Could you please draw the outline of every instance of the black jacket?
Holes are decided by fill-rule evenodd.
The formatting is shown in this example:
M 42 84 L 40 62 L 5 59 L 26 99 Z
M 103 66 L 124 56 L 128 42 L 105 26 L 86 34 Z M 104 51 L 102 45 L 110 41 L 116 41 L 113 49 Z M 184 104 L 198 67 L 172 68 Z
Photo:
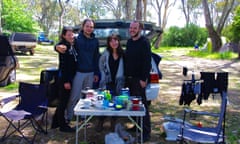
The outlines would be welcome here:
M 63 53 L 59 53 L 59 75 L 61 79 L 63 82 L 64 83 L 69 82 L 71 83 L 76 72 L 76 68 L 77 60 L 76 56 L 77 54 L 74 47 L 68 42 L 64 40 L 63 40 L 59 42 L 59 44 L 63 44 L 67 46 L 67 48 L 66 52 L 62 54 Z

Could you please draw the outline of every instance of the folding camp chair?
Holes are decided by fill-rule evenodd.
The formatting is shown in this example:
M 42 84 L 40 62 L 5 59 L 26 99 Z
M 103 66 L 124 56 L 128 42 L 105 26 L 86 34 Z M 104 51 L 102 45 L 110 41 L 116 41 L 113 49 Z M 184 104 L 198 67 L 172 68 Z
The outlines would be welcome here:
M 15 99 L 15 98 L 19 98 L 19 102 L 15 108 L 8 111 L 3 111 L 1 108 L 0 115 L 4 117 L 8 123 L 8 125 L 0 141 L 4 141 L 16 132 L 18 132 L 21 136 L 24 139 L 29 143 L 34 143 L 35 138 L 38 132 L 42 133 L 47 134 L 47 103 L 45 85 L 37 84 L 33 84 L 21 82 L 19 84 L 19 95 L 15 96 L 12 96 L 2 100 L 1 103 L 2 105 L 7 103 Z M 35 131 L 32 138 L 30 138 L 23 133 L 24 130 L 32 128 L 28 126 L 32 126 L 33 129 L 30 129 Z M 39 120 L 43 122 L 44 123 L 40 123 Z M 46 121 L 43 120 L 45 119 Z M 43 126 L 45 125 L 46 127 Z
M 41 71 L 40 78 L 40 84 L 44 84 L 46 87 L 46 94 L 48 101 L 48 107 L 57 107 L 59 100 L 59 80 L 58 75 L 59 77 L 59 73 L 58 69 L 54 68 L 48 68 L 48 69 Z
M 178 136 L 178 141 L 180 141 L 180 143 L 187 143 L 187 141 L 190 141 L 200 143 L 213 143 L 217 144 L 221 143 L 225 143 L 225 118 L 227 103 L 227 94 L 224 90 L 220 95 L 221 95 L 221 104 L 219 113 L 212 113 L 204 111 L 198 111 L 186 109 L 184 111 L 184 118 L 181 126 L 180 133 Z M 198 115 L 206 116 L 206 115 L 210 117 L 215 117 L 217 118 L 216 125 L 212 127 L 208 126 L 206 126 L 206 127 L 201 124 L 196 125 L 192 125 L 186 124 L 186 120 L 187 114 L 194 115 L 195 117 Z M 204 121 L 202 118 L 201 121 Z

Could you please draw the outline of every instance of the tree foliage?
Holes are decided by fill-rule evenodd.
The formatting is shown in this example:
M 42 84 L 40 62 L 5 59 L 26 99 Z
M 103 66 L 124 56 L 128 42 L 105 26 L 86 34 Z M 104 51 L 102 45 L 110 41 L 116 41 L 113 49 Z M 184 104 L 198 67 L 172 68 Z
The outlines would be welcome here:
M 232 25 L 231 26 L 231 30 L 232 36 L 231 40 L 234 42 L 240 42 L 240 6 L 238 6 L 235 11 Z
M 158 25 L 164 30 L 167 24 L 169 13 L 170 15 L 171 8 L 175 5 L 176 1 L 176 0 L 171 1 L 169 0 L 151 0 L 150 3 L 150 4 L 156 12 L 157 14 Z M 162 40 L 162 35 L 160 35 L 156 41 L 154 47 L 157 48 L 158 48 Z
M 47 34 L 52 33 L 56 36 L 60 30 L 62 26 L 67 25 L 74 26 L 79 24 L 87 17 L 95 19 L 104 18 L 119 19 L 133 19 L 146 20 L 146 16 L 151 17 L 150 11 L 155 10 L 156 14 L 153 18 L 157 19 L 159 25 L 165 30 L 168 21 L 168 17 L 177 2 L 182 4 L 181 9 L 185 11 L 184 16 L 185 14 L 186 23 L 191 25 L 190 26 L 186 25 L 186 29 L 181 29 L 179 33 L 177 28 L 173 29 L 174 32 L 172 36 L 168 34 L 171 29 L 165 34 L 164 42 L 166 45 L 185 46 L 191 46 L 198 42 L 201 46 L 202 37 L 198 37 L 198 31 L 196 36 L 195 27 L 190 24 L 192 23 L 197 24 L 196 22 L 199 15 L 203 16 L 204 12 L 204 7 L 208 8 L 207 14 L 205 14 L 206 24 L 210 37 L 214 37 L 213 46 L 216 51 L 219 47 L 219 43 L 214 45 L 214 42 L 219 42 L 222 30 L 226 23 L 230 21 L 232 9 L 239 4 L 239 0 L 183 0 L 179 1 L 175 0 L 105 0 L 16 0 L 2 0 L 4 4 L 2 12 L 0 14 L 3 21 L 0 24 L 2 23 L 3 29 L 13 31 L 34 31 L 38 24 L 39 28 L 38 31 L 43 31 Z M 155 44 L 159 45 L 161 41 L 161 36 Z M 204 2 L 205 6 L 200 2 Z M 233 34 L 237 36 L 239 33 Z M 154 21 L 151 18 L 150 21 Z M 202 20 L 197 22 L 203 22 Z
M 193 23 L 197 24 L 198 20 L 197 18 L 201 15 L 201 0 L 181 0 L 181 8 L 183 12 L 186 23 L 186 25 L 191 24 L 189 23 Z
M 158 21 L 158 25 L 162 27 L 164 30 L 165 28 L 166 27 L 169 16 L 171 9 L 175 6 L 176 0 L 171 1 L 169 0 L 150 0 L 150 4 L 156 12 L 157 13 Z
M 47 34 L 48 34 L 50 30 L 55 28 L 54 25 L 55 22 L 58 21 L 59 16 L 59 12 L 60 10 L 57 4 L 57 0 L 54 1 L 50 0 L 43 0 L 45 1 L 39 0 L 31 0 L 31 3 L 28 3 L 34 15 L 35 19 L 38 23 L 40 27 L 39 31 L 43 31 Z
M 207 32 L 205 28 L 202 28 L 193 24 L 189 24 L 189 25 L 183 28 L 181 28 L 174 26 L 169 28 L 163 35 L 162 46 L 171 46 L 184 47 L 193 46 L 196 44 L 200 46 L 202 46 L 206 41 L 208 36 Z
M 2 16 L 2 26 L 5 31 L 18 32 L 34 32 L 36 31 L 37 23 L 33 20 L 33 16 L 31 12 L 28 8 L 27 5 L 24 4 L 19 1 L 11 0 L 3 0 Z

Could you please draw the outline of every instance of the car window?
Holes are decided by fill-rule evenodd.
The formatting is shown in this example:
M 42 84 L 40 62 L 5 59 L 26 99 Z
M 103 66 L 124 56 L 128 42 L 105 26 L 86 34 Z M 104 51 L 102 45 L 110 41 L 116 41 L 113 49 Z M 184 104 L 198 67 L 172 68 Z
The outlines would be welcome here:
M 105 28 L 103 29 L 95 28 L 95 31 L 94 32 L 96 37 L 100 39 L 106 39 L 109 35 L 113 34 L 117 34 L 122 38 L 120 39 L 125 39 L 123 40 L 130 38 L 130 36 L 128 30 L 129 29 L 123 28 Z M 142 34 L 146 34 L 146 35 L 150 33 L 150 31 L 148 30 L 144 30 L 146 31 L 142 31 Z
M 97 39 L 98 37 L 100 45 L 101 47 L 106 45 L 106 40 L 109 35 L 113 34 L 117 34 L 119 35 L 121 39 L 121 43 L 123 46 L 126 45 L 127 39 L 131 38 L 130 37 L 129 32 L 128 32 L 131 21 L 119 20 L 96 20 L 95 23 L 94 33 Z M 150 40 L 159 35 L 162 33 L 162 29 L 161 28 L 156 26 L 154 23 L 148 22 L 143 22 L 144 26 L 144 30 L 142 32 L 143 35 L 150 39 Z M 80 25 L 79 26 L 75 26 L 74 29 L 75 33 L 78 33 L 81 28 Z M 77 34 L 76 35 L 77 37 Z
M 100 39 L 106 39 L 109 35 L 113 34 L 117 34 L 120 35 L 121 39 L 128 39 L 129 37 L 128 29 L 114 28 L 109 28 L 101 29 L 95 28 L 95 31 L 94 32 L 96 37 Z

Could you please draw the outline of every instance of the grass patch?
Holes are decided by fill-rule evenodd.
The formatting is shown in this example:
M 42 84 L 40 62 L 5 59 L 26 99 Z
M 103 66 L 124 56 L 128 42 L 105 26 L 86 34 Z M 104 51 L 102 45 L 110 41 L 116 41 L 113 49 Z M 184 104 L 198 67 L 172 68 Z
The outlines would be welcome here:
M 16 82 L 4 87 L 0 87 L 0 91 L 3 92 L 17 92 L 18 90 L 18 83 L 21 81 L 35 83 L 39 83 L 41 71 L 47 68 L 53 67 L 57 67 L 58 65 L 58 56 L 57 52 L 54 51 L 54 47 L 50 45 L 37 45 L 37 47 L 35 49 L 35 53 L 33 56 L 20 53 L 17 53 L 16 56 L 18 60 L 19 63 L 19 67 L 16 72 L 16 76 L 17 80 Z
M 4 87 L 1 87 L 0 90 L 3 92 L 7 91 L 10 92 L 17 92 L 18 86 L 19 85 L 16 81 L 15 83 L 13 83 Z
M 191 50 L 193 51 L 189 51 L 187 54 L 188 56 L 195 57 L 205 58 L 214 59 L 228 60 L 235 59 L 239 56 L 235 53 L 227 51 L 228 52 L 211 53 L 204 51 L 197 51 Z
M 175 60 L 175 58 L 171 55 L 175 53 L 182 55 L 193 57 L 203 58 L 212 59 L 229 60 L 236 59 L 238 56 L 238 54 L 233 52 L 228 51 L 224 52 L 217 52 L 211 53 L 207 51 L 201 50 L 195 50 L 191 47 L 161 47 L 157 49 L 152 49 L 152 52 L 161 54 L 163 55 L 165 59 L 170 60 Z

